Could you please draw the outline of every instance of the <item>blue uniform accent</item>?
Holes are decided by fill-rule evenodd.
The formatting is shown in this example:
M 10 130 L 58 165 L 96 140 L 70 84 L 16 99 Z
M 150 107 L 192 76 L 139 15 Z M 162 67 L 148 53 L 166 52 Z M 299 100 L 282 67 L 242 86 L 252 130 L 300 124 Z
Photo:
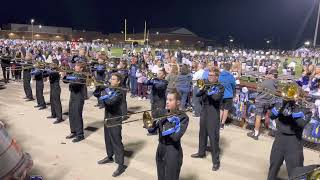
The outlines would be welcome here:
M 292 117 L 295 118 L 304 118 L 304 113 L 302 112 L 298 112 L 296 113 L 292 113 Z
M 272 111 L 273 115 L 278 116 L 279 114 L 278 110 L 275 108 L 273 108 Z
M 31 75 L 35 75 L 41 72 L 39 71 L 41 70 L 36 69 L 31 71 Z
M 174 127 L 162 132 L 162 136 L 166 136 L 174 133 L 178 133 L 180 130 L 180 118 L 176 116 L 173 116 L 166 119 L 171 123 L 174 123 L 175 125 Z
M 316 138 L 320 138 L 320 129 L 319 125 L 320 125 L 318 121 L 316 121 L 316 122 L 311 125 L 313 125 L 312 128 L 313 129 L 311 133 L 312 137 Z M 317 129 L 318 127 L 318 131 L 317 133 Z
M 103 96 L 100 97 L 99 100 L 103 100 L 110 99 L 115 96 L 115 92 L 110 90 L 110 89 L 107 88 L 105 91 L 107 92 L 107 94 Z
M 206 93 L 210 96 L 216 94 L 218 94 L 220 92 L 219 88 L 214 86 L 215 87 L 213 87 Z
M 78 79 L 78 77 L 74 76 L 68 76 L 67 75 L 66 80 L 74 81 Z
M 104 66 L 102 65 L 98 65 L 97 68 L 98 71 L 100 71 L 104 70 Z

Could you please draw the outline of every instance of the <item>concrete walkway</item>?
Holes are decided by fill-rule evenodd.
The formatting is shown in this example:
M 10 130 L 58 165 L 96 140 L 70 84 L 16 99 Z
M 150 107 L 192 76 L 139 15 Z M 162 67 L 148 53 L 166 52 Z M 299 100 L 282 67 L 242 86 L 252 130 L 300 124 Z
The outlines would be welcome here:
M 54 121 L 45 118 L 50 115 L 50 107 L 44 111 L 39 111 L 33 107 L 37 102 L 26 102 L 22 99 L 24 95 L 22 83 L 9 83 L 5 90 L 0 90 L 0 119 L 6 123 L 10 134 L 17 139 L 18 143 L 23 147 L 24 151 L 30 153 L 34 161 L 34 166 L 31 175 L 41 175 L 47 180 L 108 180 L 112 179 L 127 180 L 153 180 L 157 179 L 156 171 L 155 156 L 157 145 L 157 136 L 147 136 L 146 130 L 142 128 L 142 122 L 138 122 L 129 124 L 123 126 L 123 140 L 126 152 L 126 162 L 128 165 L 127 171 L 120 177 L 116 178 L 112 178 L 112 173 L 116 168 L 116 164 L 106 165 L 98 165 L 97 161 L 106 156 L 103 133 L 103 121 L 104 109 L 98 109 L 93 106 L 96 104 L 96 98 L 92 97 L 85 103 L 84 112 L 85 127 L 96 127 L 97 131 L 85 131 L 86 138 L 84 141 L 75 144 L 64 138 L 70 133 L 68 120 L 60 124 L 56 125 L 51 124 Z M 212 172 L 211 156 L 209 152 L 207 158 L 203 159 L 194 159 L 190 158 L 191 154 L 197 152 L 199 127 L 199 120 L 195 119 L 190 116 L 190 123 L 187 131 L 183 138 L 182 142 L 184 154 L 183 164 L 181 172 L 181 180 L 227 180 L 261 180 L 266 179 L 269 163 L 269 158 L 273 139 L 269 137 L 261 137 L 258 142 L 250 139 L 246 136 L 247 131 L 233 126 L 228 126 L 221 133 L 221 148 L 222 152 L 221 161 L 221 169 L 217 172 Z M 128 97 L 128 106 L 130 111 L 138 111 L 149 109 L 150 103 L 147 101 L 140 101 Z M 305 165 L 319 163 L 319 153 L 305 149 Z M 62 83 L 62 97 L 63 111 L 66 112 L 68 107 L 69 95 L 68 86 Z M 49 102 L 49 89 L 48 82 L 46 82 L 44 92 L 46 101 Z M 287 173 L 284 165 L 280 172 L 280 176 L 285 178 Z M 131 119 L 141 118 L 142 114 L 131 116 Z M 33 83 L 33 90 L 35 94 L 35 88 Z

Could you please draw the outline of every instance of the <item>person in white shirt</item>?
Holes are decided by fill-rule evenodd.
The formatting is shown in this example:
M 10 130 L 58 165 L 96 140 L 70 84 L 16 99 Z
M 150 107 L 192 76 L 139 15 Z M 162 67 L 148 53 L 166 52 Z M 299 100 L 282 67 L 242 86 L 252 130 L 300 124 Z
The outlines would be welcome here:
M 157 60 L 155 64 L 152 68 L 152 70 L 151 68 L 152 73 L 157 74 L 159 70 L 160 68 L 161 70 L 161 61 L 159 60 Z
M 201 106 L 200 102 L 200 98 L 196 96 L 199 90 L 200 89 L 196 86 L 196 81 L 200 79 L 203 79 L 204 70 L 205 64 L 203 63 L 199 63 L 198 66 L 198 70 L 193 74 L 193 78 L 192 79 L 194 83 L 193 90 L 192 104 L 193 106 L 193 116 L 196 117 L 200 117 Z

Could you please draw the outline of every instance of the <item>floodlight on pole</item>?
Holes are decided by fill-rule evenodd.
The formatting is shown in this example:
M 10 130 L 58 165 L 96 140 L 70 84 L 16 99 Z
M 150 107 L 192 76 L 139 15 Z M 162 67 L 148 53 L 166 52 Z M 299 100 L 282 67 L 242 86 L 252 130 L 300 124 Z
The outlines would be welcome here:
M 33 19 L 31 19 L 32 32 L 32 42 L 33 40 L 33 25 L 35 20 Z
M 318 32 L 318 30 L 320 15 L 320 0 L 319 0 L 318 13 L 316 24 L 314 38 L 313 45 L 315 48 L 316 44 Z
M 304 44 L 305 46 L 309 46 L 311 44 L 310 41 L 306 41 Z

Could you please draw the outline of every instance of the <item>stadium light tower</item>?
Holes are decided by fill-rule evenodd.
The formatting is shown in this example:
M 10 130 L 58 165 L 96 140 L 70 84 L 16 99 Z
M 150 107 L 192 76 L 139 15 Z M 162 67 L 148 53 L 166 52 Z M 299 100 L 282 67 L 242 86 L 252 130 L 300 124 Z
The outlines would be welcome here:
M 313 45 L 315 48 L 316 44 L 318 32 L 318 30 L 320 15 L 320 0 L 319 0 L 318 13 L 316 24 L 314 38 Z
M 35 20 L 33 19 L 31 19 L 32 32 L 32 42 L 33 40 L 33 25 Z

